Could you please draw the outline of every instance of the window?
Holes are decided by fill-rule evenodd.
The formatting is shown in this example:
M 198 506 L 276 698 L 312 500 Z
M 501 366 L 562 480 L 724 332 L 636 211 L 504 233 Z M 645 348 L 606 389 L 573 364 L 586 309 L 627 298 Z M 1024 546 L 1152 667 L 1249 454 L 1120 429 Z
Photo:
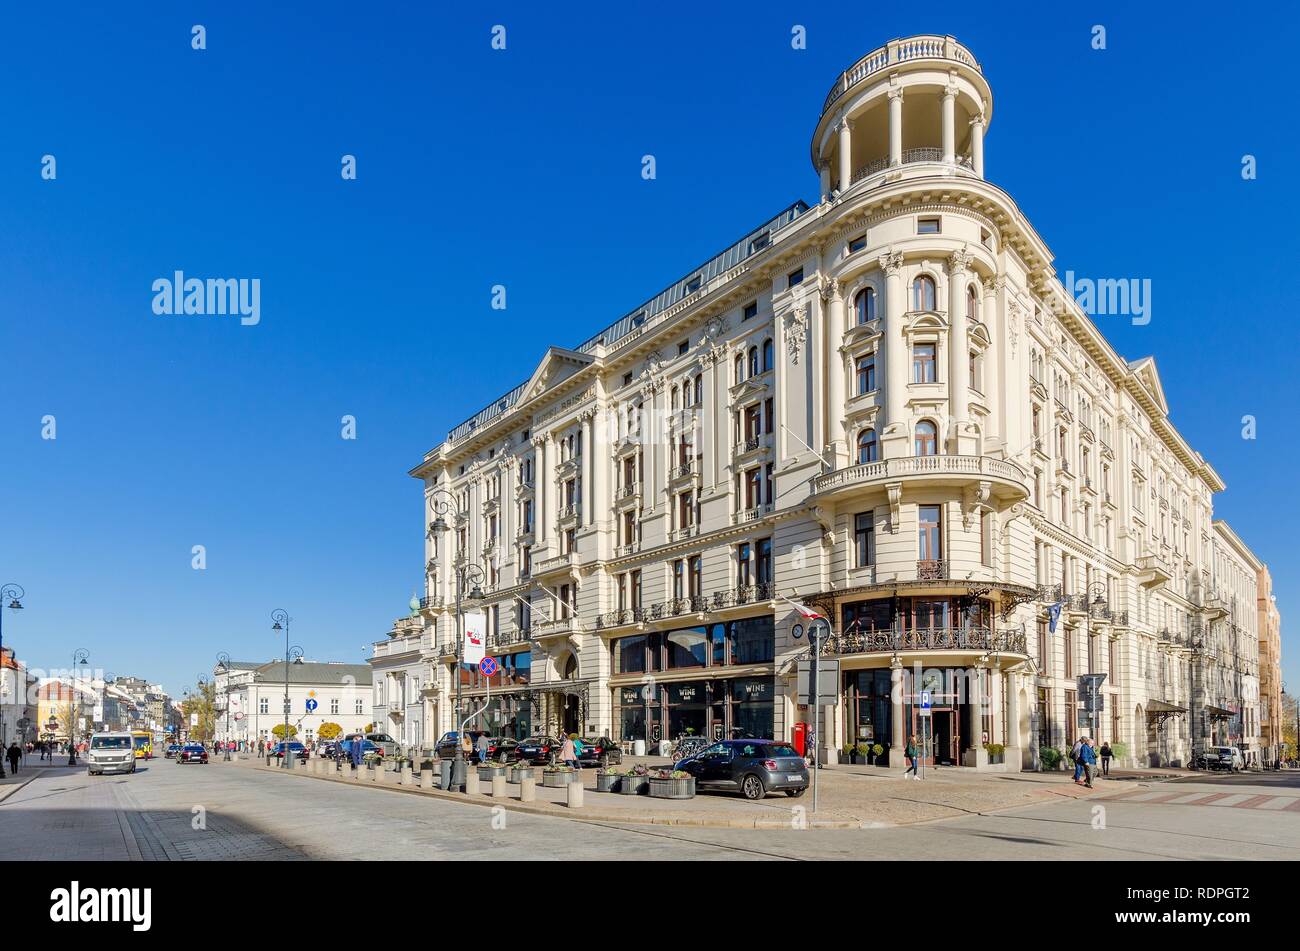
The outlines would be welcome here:
M 937 454 L 937 435 L 935 423 L 927 420 L 922 420 L 916 425 L 914 444 L 914 456 L 928 456 Z
M 934 279 L 927 275 L 920 275 L 913 282 L 913 311 L 936 311 L 936 292 Z
M 968 320 L 973 321 L 978 320 L 977 301 L 977 295 L 974 286 L 967 287 L 966 302 L 966 316 Z
M 738 587 L 748 587 L 751 582 L 751 546 L 748 542 L 737 545 L 737 571 L 736 582 Z
M 697 555 L 689 558 L 689 593 L 691 597 L 700 597 L 702 593 L 702 556 Z
M 876 434 L 874 428 L 869 428 L 859 433 L 857 440 L 857 460 L 859 465 L 878 461 L 878 446 Z
M 765 232 L 750 242 L 750 253 L 756 253 L 768 247 L 770 243 L 770 232 Z
M 680 341 L 678 345 L 678 356 L 687 354 L 689 347 L 689 341 Z
M 854 305 L 857 324 L 861 325 L 876 318 L 876 301 L 874 288 L 868 287 L 859 292 L 854 301 Z
M 941 518 L 941 508 L 937 505 L 920 505 L 918 509 L 918 559 L 925 561 L 935 561 L 942 559 Z
M 855 537 L 856 567 L 864 567 L 874 565 L 875 561 L 874 513 L 869 511 L 855 515 Z
M 859 396 L 873 391 L 877 388 L 876 377 L 875 354 L 869 354 L 859 358 L 856 363 L 857 373 L 857 390 Z
M 703 382 L 702 373 L 695 376 L 692 383 L 693 401 L 693 406 L 701 406 L 703 401 Z
M 748 351 L 748 374 L 751 378 L 759 373 L 759 352 L 757 346 L 751 346 Z
M 867 244 L 867 236 L 864 234 L 850 240 L 848 244 L 848 252 L 851 254 L 864 249 Z
M 917 224 L 917 234 L 936 234 L 940 233 L 940 220 L 937 216 L 927 218 L 919 218 Z
M 364 700 L 358 699 L 355 702 L 355 714 L 360 715 L 364 713 L 363 706 Z
M 702 282 L 701 277 L 697 275 L 686 282 L 684 289 L 684 296 L 689 295 L 699 290 Z
M 763 538 L 756 541 L 755 558 L 755 580 L 758 585 L 768 585 L 772 580 L 772 543 L 770 538 Z
M 918 343 L 913 346 L 913 383 L 934 383 L 937 379 L 936 354 L 936 343 Z
M 683 560 L 679 559 L 673 561 L 671 570 L 672 586 L 672 597 L 679 600 L 683 597 L 685 577 L 685 568 Z
M 745 509 L 753 509 L 761 504 L 761 470 L 756 466 L 745 473 Z
M 756 301 L 745 305 L 742 312 L 742 320 L 745 321 L 749 320 L 757 316 L 758 310 L 758 305 Z
M 762 346 L 762 370 L 767 371 L 772 369 L 774 365 L 774 342 L 770 339 L 766 339 Z
M 259 699 L 259 714 L 269 714 L 269 703 L 268 698 L 264 697 Z
M 633 375 L 631 372 L 626 372 L 623 377 L 623 385 L 630 385 L 632 381 Z
M 787 279 L 787 287 L 790 288 L 802 283 L 804 277 L 804 273 L 802 267 L 789 273 Z
M 739 383 L 743 381 L 744 377 L 744 356 L 738 352 L 734 360 L 734 382 Z

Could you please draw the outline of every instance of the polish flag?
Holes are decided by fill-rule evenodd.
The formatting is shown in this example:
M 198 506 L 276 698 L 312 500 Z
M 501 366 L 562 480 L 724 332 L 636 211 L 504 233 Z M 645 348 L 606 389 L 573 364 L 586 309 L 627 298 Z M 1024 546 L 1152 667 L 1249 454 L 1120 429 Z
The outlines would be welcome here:
M 802 617 L 807 620 L 825 619 L 825 616 L 806 606 L 798 603 L 785 596 L 780 595 L 781 598 L 793 606 Z

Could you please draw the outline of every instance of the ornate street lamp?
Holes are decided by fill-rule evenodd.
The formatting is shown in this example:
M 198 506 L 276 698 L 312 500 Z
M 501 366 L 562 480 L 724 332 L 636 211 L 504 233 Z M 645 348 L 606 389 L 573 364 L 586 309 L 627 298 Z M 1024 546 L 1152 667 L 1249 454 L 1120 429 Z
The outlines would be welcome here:
M 78 665 L 81 665 L 83 677 L 88 663 L 88 651 L 84 649 L 77 649 L 72 656 L 72 665 L 70 681 L 76 708 L 70 719 L 69 728 L 69 758 L 68 765 L 76 766 L 76 739 L 75 730 L 79 722 L 83 707 L 82 696 L 77 687 Z
M 465 774 L 463 743 L 464 723 L 461 719 L 463 712 L 464 623 L 463 600 L 478 602 L 483 596 L 481 586 L 485 579 L 483 567 L 470 561 L 467 554 L 459 564 L 452 562 L 456 577 L 455 600 L 455 610 L 457 631 L 455 724 L 457 740 L 453 763 L 453 785 L 462 780 Z M 454 495 L 444 488 L 435 488 L 429 496 L 428 505 L 434 517 L 429 528 L 429 535 L 434 538 L 449 528 L 443 516 L 454 512 L 458 518 L 466 518 L 469 514 L 457 510 Z
M 284 755 L 282 759 L 282 768 L 293 769 L 293 764 L 289 746 L 289 673 L 290 657 L 289 628 L 292 618 L 282 609 L 275 609 L 271 615 L 273 622 L 272 630 L 277 631 L 283 630 L 285 637 L 285 665 L 283 711 L 284 717 L 284 728 L 282 740 L 284 747 Z
M 7 607 L 12 610 L 19 610 L 23 608 L 21 600 L 25 595 L 25 590 L 19 585 L 15 583 L 7 583 L 0 587 L 0 691 L 2 691 L 4 679 L 3 616 L 7 601 Z M 3 740 L 6 736 L 3 715 L 3 698 L 0 696 L 0 747 L 4 746 Z M 15 695 L 19 689 L 25 689 L 25 684 L 19 684 L 19 670 L 15 659 L 14 669 L 15 679 Z M 5 777 L 3 762 L 4 757 L 0 755 L 0 779 Z
M 227 762 L 231 761 L 229 725 L 229 679 L 231 658 L 227 652 L 222 651 L 217 654 L 218 665 L 217 669 L 225 673 L 227 677 L 225 688 L 225 728 L 224 753 L 223 760 Z

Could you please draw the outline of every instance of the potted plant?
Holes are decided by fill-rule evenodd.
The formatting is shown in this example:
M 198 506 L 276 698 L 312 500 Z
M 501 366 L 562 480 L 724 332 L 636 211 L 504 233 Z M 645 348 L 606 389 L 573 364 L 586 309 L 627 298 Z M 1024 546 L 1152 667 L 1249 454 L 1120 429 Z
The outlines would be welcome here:
M 692 799 L 695 794 L 695 777 L 689 773 L 681 770 L 660 769 L 650 773 L 649 780 L 649 795 L 654 798 L 675 799 Z
M 869 747 L 869 763 L 874 766 L 883 756 L 885 752 L 883 745 L 879 743 L 875 743 Z
M 507 766 L 502 763 L 489 762 L 480 764 L 477 768 L 478 776 L 480 780 L 489 782 L 496 776 L 506 776 L 507 770 Z
M 1004 758 L 1005 748 L 1004 744 L 994 743 L 985 743 L 984 748 L 988 755 L 990 764 L 1000 764 L 1004 763 Z
M 1052 746 L 1041 746 L 1039 752 L 1039 758 L 1041 770 L 1045 772 L 1051 772 L 1057 770 L 1063 758 L 1061 750 Z
M 1126 743 L 1118 741 L 1110 744 L 1113 756 L 1116 764 L 1122 764 L 1128 754 L 1128 748 Z
M 648 791 L 649 783 L 649 770 L 645 765 L 639 764 L 623 770 L 618 787 L 618 793 L 626 795 L 637 795 Z
M 575 781 L 581 782 L 581 775 L 571 767 L 566 765 L 546 766 L 543 771 L 543 786 L 551 788 L 562 788 Z
M 613 767 L 602 767 L 596 771 L 596 791 L 601 792 L 617 792 L 621 781 L 623 772 L 621 768 Z
M 841 752 L 842 759 L 854 765 L 858 765 L 858 751 L 856 745 L 846 745 Z
M 525 762 L 517 762 L 510 764 L 507 776 L 508 782 L 517 784 L 526 778 L 532 778 L 533 774 L 533 767 Z

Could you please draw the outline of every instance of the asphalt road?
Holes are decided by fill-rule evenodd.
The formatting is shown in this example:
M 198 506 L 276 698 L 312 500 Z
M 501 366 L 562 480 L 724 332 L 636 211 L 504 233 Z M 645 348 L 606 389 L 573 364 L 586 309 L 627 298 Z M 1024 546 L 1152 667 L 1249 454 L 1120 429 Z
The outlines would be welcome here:
M 1016 810 L 910 826 L 863 830 L 754 831 L 621 826 L 537 816 L 434 800 L 403 793 L 288 776 L 219 763 L 184 766 L 157 759 L 133 775 L 88 777 L 83 769 L 45 768 L 37 779 L 0 801 L 0 852 L 6 859 L 281 860 L 325 859 L 750 860 L 868 859 L 1300 859 L 1300 774 L 1195 777 L 1168 783 L 1116 783 L 1098 799 L 1060 801 Z

